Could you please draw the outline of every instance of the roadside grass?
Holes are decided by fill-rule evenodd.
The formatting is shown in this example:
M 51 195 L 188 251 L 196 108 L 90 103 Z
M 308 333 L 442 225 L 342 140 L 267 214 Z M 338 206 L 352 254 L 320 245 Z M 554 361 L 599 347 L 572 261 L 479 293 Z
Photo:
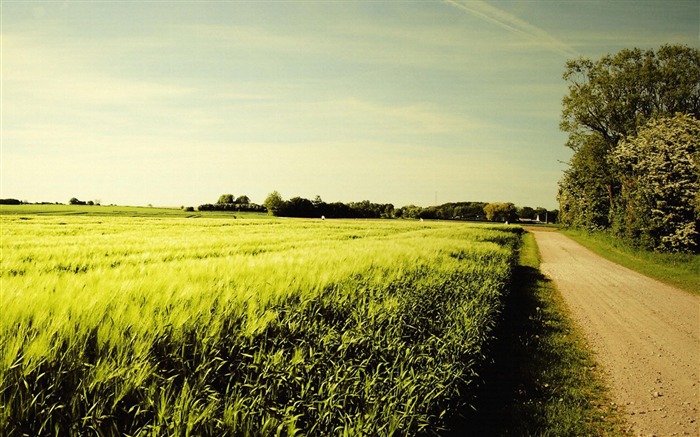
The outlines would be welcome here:
M 506 301 L 501 323 L 495 333 L 498 339 L 488 353 L 494 360 L 482 369 L 483 384 L 477 397 L 480 403 L 453 428 L 453 435 L 530 436 L 627 436 L 621 411 L 611 402 L 601 373 L 583 339 L 567 316 L 564 302 L 552 283 L 539 272 L 539 253 L 533 235 L 524 232 L 519 264 L 515 272 L 513 289 Z
M 663 282 L 696 294 L 700 294 L 700 255 L 694 254 L 680 254 L 651 252 L 636 248 L 619 239 L 604 233 L 592 233 L 584 231 L 567 229 L 562 232 L 589 249 L 611 261 Z

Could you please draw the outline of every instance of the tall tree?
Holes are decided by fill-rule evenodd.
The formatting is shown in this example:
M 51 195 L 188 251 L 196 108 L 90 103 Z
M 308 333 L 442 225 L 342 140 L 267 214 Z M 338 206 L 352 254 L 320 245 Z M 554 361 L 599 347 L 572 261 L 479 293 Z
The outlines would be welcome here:
M 596 61 L 584 58 L 568 61 L 563 78 L 569 82 L 569 93 L 564 97 L 560 128 L 570 134 L 566 145 L 575 151 L 570 168 L 560 183 L 559 194 L 562 220 L 565 224 L 589 227 L 606 227 L 612 224 L 612 217 L 622 186 L 621 177 L 610 164 L 610 155 L 623 139 L 637 134 L 638 129 L 652 119 L 673 116 L 676 112 L 700 116 L 700 50 L 680 45 L 665 45 L 657 50 L 625 49 L 614 55 L 607 55 Z
M 485 205 L 483 209 L 486 215 L 487 220 L 492 221 L 515 221 L 517 218 L 517 209 L 513 203 L 494 202 L 489 204 Z
M 230 204 L 234 203 L 234 198 L 233 194 L 222 194 L 219 198 L 217 202 L 217 204 Z
M 583 137 L 578 149 L 572 158 L 570 164 L 570 168 L 565 171 L 564 176 L 559 184 L 559 199 L 562 223 L 571 226 L 592 229 L 602 229 L 609 226 L 609 220 L 610 208 L 614 201 L 614 187 L 617 182 L 611 166 L 607 165 L 606 161 L 610 148 L 601 135 L 595 133 Z
M 250 198 L 246 195 L 242 195 L 238 197 L 237 197 L 235 201 L 235 203 L 242 205 L 247 205 L 251 203 L 250 200 Z
M 263 204 L 264 207 L 267 208 L 269 215 L 277 215 L 284 206 L 285 202 L 279 192 L 275 191 L 269 194 Z

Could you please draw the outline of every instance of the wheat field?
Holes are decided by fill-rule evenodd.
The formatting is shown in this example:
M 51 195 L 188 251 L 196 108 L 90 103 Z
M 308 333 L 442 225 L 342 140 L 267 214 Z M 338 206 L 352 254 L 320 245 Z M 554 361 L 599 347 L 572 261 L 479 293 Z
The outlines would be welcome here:
M 240 435 L 244 436 L 297 435 L 399 435 L 436 434 L 445 428 L 448 419 L 472 400 L 474 383 L 511 277 L 514 256 L 520 240 L 519 228 L 402 220 L 365 221 L 89 216 L 1 215 L 2 245 L 0 343 L 0 435 Z

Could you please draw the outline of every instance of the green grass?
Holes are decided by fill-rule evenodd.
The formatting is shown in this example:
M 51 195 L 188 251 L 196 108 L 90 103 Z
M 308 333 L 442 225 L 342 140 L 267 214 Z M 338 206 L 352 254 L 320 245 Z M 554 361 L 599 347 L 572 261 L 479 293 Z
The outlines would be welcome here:
M 526 232 L 523 236 L 519 265 L 515 272 L 513 290 L 505 302 L 502 323 L 494 333 L 499 339 L 488 352 L 494 361 L 483 369 L 485 382 L 477 396 L 477 411 L 468 416 L 456 427 L 454 435 L 531 436 L 626 436 L 622 415 L 610 400 L 600 372 L 584 341 L 568 317 L 565 305 L 552 283 L 539 273 L 539 255 L 533 235 Z
M 612 436 L 624 434 L 625 427 L 621 413 L 611 401 L 601 374 L 583 338 L 567 315 L 565 303 L 551 282 L 539 273 L 540 258 L 533 234 L 526 234 L 523 238 L 523 244 L 517 276 L 534 293 L 530 300 L 535 307 L 522 330 L 524 340 L 532 345 L 534 352 L 525 370 L 530 375 L 527 379 L 537 383 L 524 391 L 528 399 L 523 403 L 525 416 L 539 417 L 539 435 L 561 436 L 602 435 Z M 522 292 L 516 289 L 515 293 Z
M 621 240 L 604 233 L 593 233 L 576 230 L 564 230 L 563 233 L 598 254 L 616 263 L 663 282 L 693 293 L 700 294 L 700 254 L 679 254 L 651 252 L 633 247 Z
M 26 204 L 28 205 L 0 205 L 0 215 L 17 216 L 67 216 L 76 215 L 113 217 L 117 216 L 126 217 L 142 217 L 163 218 L 167 217 L 202 218 L 244 218 L 248 219 L 259 218 L 271 218 L 266 213 L 246 212 L 204 211 L 188 211 L 178 208 L 154 207 L 112 206 L 102 205 L 98 206 L 74 205 Z
M 454 412 L 475 401 L 475 369 L 482 367 L 513 271 L 520 228 L 417 221 L 263 220 L 201 217 L 195 220 L 174 214 L 131 216 L 131 208 L 111 215 L 22 213 L 0 215 L 2 237 L 0 345 L 0 434 L 5 435 L 408 435 L 441 433 Z

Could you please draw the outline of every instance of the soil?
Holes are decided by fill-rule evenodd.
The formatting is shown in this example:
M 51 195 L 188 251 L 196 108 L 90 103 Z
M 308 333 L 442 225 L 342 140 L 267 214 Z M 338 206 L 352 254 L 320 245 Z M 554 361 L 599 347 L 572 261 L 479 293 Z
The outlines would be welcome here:
M 613 399 L 625 413 L 630 432 L 637 436 L 653 436 L 700 435 L 700 297 L 664 284 L 604 259 L 560 233 L 533 230 L 542 258 L 541 271 L 555 283 L 570 310 L 571 316 L 584 334 L 610 385 Z

